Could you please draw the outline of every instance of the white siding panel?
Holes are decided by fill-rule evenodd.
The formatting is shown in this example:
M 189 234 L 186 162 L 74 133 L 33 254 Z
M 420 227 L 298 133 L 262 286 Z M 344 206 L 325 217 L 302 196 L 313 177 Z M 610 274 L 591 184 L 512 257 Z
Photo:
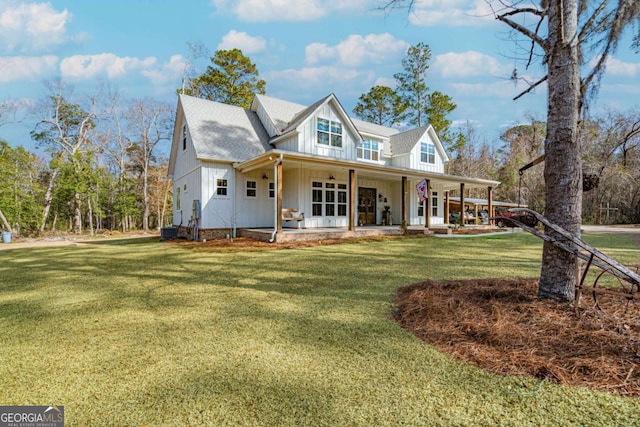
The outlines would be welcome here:
M 269 198 L 269 182 L 273 182 L 273 173 L 266 173 L 272 179 L 263 179 L 262 176 L 266 171 L 257 170 L 247 174 L 242 174 L 236 171 L 236 189 L 235 193 L 236 199 L 236 227 L 241 228 L 251 228 L 256 227 L 260 228 L 273 227 L 274 217 L 274 208 L 275 198 Z M 247 181 L 254 181 L 256 184 L 256 197 L 247 197 Z
M 274 137 L 275 135 L 279 134 L 279 131 L 272 122 L 271 119 L 265 111 L 263 106 L 259 102 L 258 108 L 256 112 L 257 115 L 270 137 Z
M 232 228 L 235 220 L 233 197 L 236 188 L 235 173 L 231 165 L 209 163 L 202 167 L 202 219 L 201 228 Z M 217 179 L 227 179 L 227 196 L 222 196 L 217 195 Z

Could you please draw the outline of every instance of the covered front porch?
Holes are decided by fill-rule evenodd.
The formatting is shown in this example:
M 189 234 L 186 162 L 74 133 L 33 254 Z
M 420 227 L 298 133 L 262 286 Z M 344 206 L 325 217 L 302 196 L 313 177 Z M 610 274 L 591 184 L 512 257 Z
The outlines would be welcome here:
M 498 182 L 425 171 L 386 166 L 375 162 L 349 161 L 330 158 L 320 158 L 310 155 L 279 150 L 274 150 L 249 161 L 234 165 L 235 169 L 243 175 L 249 174 L 273 180 L 273 202 L 270 207 L 273 227 L 242 227 L 241 236 L 269 236 L 268 240 L 274 239 L 281 242 L 292 238 L 299 239 L 313 234 L 315 239 L 339 237 L 343 238 L 401 234 L 407 231 L 424 233 L 425 228 L 446 227 L 449 221 L 449 192 L 475 188 L 485 188 L 489 199 Z M 421 182 L 426 183 L 425 200 L 420 200 L 416 187 Z M 292 210 L 300 216 L 294 220 L 289 220 Z

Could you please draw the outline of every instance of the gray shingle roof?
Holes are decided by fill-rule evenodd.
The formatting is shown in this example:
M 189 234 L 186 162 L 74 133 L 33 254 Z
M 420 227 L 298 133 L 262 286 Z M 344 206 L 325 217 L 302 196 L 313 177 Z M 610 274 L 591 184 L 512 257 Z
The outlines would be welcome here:
M 238 107 L 184 95 L 180 95 L 180 101 L 183 107 L 184 115 L 196 153 L 196 157 L 201 159 L 231 161 L 237 162 L 246 160 L 267 152 L 273 148 L 269 143 L 269 137 L 255 112 Z
M 390 140 L 392 147 L 392 155 L 399 155 L 409 153 L 428 129 L 430 126 L 423 126 L 418 128 L 413 129 L 393 135 L 391 136 Z
M 255 96 L 271 119 L 273 123 L 281 134 L 285 128 L 287 128 L 296 115 L 309 107 L 302 105 L 263 95 L 257 94 Z

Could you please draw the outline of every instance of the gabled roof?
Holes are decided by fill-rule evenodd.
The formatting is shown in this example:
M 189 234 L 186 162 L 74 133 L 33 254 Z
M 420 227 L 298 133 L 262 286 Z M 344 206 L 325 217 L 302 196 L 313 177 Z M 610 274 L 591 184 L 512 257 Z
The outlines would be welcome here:
M 251 110 L 256 110 L 255 104 L 257 103 L 261 104 L 267 114 L 280 133 L 285 129 L 297 114 L 308 108 L 307 106 L 259 94 L 255 94 Z
M 329 95 L 324 97 L 305 109 L 301 111 L 296 114 L 285 128 L 281 130 L 280 134 L 285 134 L 295 129 L 303 123 L 308 118 L 322 105 L 330 99 L 333 95 Z
M 345 126 L 353 132 L 357 137 L 361 137 L 359 130 L 344 109 L 335 95 L 332 93 L 307 107 L 297 104 L 261 95 L 256 95 L 252 104 L 252 109 L 257 109 L 256 103 L 259 103 L 278 130 L 278 134 L 273 137 L 272 142 L 275 143 L 277 139 L 291 132 L 293 132 L 314 114 L 321 106 L 330 102 L 334 103 L 337 114 L 342 117 Z
M 427 133 L 430 135 L 430 139 L 435 143 L 435 146 L 444 162 L 448 162 L 449 160 L 448 156 L 437 134 L 431 125 L 428 125 L 402 132 L 391 136 L 390 140 L 392 148 L 392 156 L 401 155 L 410 153 L 423 136 Z
M 238 107 L 180 94 L 179 100 L 195 150 L 197 159 L 233 161 L 243 161 L 264 153 L 273 148 L 269 143 L 269 137 L 255 112 Z

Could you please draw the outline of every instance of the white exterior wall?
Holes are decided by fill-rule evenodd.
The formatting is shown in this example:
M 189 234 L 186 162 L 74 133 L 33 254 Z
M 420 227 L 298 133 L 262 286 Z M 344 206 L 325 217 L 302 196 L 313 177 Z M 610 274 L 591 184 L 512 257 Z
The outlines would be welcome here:
M 232 228 L 235 220 L 234 197 L 236 186 L 235 172 L 231 165 L 226 164 L 208 163 L 203 165 L 201 170 L 202 188 L 201 197 L 202 215 L 200 228 L 210 229 L 211 228 Z M 217 196 L 217 179 L 226 179 L 228 184 L 226 196 Z
M 177 225 L 187 226 L 192 215 L 192 201 L 199 198 L 201 186 L 200 173 L 201 162 L 196 159 L 195 151 L 191 139 L 190 135 L 187 128 L 187 138 L 185 150 L 183 149 L 182 128 L 184 121 L 180 125 L 180 137 L 177 148 L 173 182 L 173 193 L 174 197 L 173 216 L 173 225 Z M 177 196 L 180 201 L 178 206 Z
M 279 131 L 272 122 L 270 118 L 266 113 L 261 103 L 258 103 L 258 107 L 256 113 L 262 124 L 265 129 L 270 137 L 273 137 L 279 133 Z
M 440 173 L 444 173 L 444 162 L 441 154 L 436 144 L 431 139 L 427 133 L 416 144 L 413 148 L 410 153 L 396 156 L 392 160 L 392 165 L 395 166 L 416 170 Z M 435 150 L 435 164 L 421 162 L 421 143 L 424 142 L 434 144 Z
M 304 122 L 298 129 L 298 137 L 296 141 L 290 141 L 294 144 L 288 143 L 277 143 L 278 149 L 282 145 L 282 149 L 310 154 L 325 157 L 329 157 L 348 160 L 356 160 L 356 147 L 359 137 L 351 133 L 344 120 L 336 114 L 330 103 L 322 106 L 318 112 Z M 342 123 L 342 147 L 336 147 L 318 144 L 317 141 L 317 118 L 319 117 Z
M 235 178 L 236 186 L 235 190 L 236 204 L 236 226 L 239 228 L 250 228 L 254 227 L 263 228 L 274 226 L 275 197 L 275 185 L 274 188 L 274 197 L 269 197 L 269 183 L 274 183 L 273 176 L 273 171 L 256 170 L 247 174 L 235 173 Z M 256 183 L 256 197 L 247 196 L 247 181 L 252 181 Z M 266 172 L 267 179 L 261 178 Z

